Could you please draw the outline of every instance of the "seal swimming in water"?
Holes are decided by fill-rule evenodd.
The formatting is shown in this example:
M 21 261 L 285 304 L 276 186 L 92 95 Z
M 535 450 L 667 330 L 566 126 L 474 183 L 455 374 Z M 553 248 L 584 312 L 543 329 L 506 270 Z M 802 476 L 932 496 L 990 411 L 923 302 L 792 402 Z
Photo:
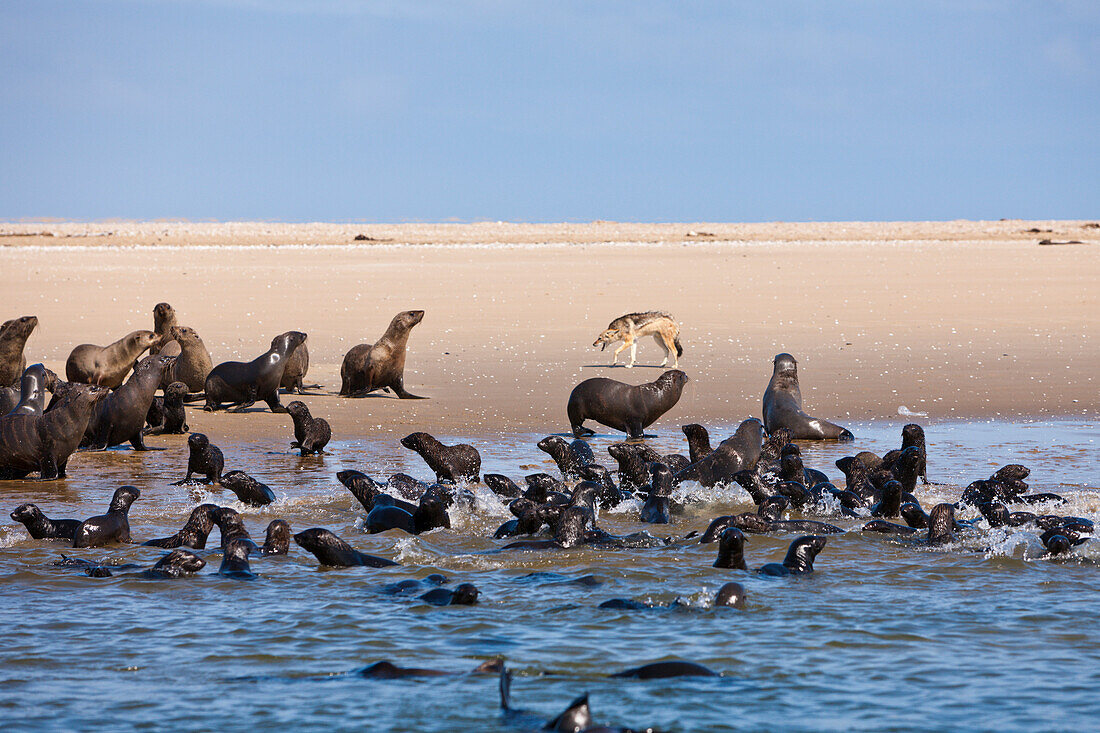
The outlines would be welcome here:
M 148 435 L 173 434 L 183 434 L 189 432 L 189 427 L 186 422 L 186 412 L 184 403 L 189 391 L 185 383 L 178 381 L 174 381 L 165 388 L 163 397 L 154 397 L 144 421 L 150 426 L 143 431 Z
M 328 443 L 331 438 L 331 429 L 329 423 L 322 418 L 313 418 L 308 408 L 302 401 L 293 401 L 286 406 L 286 410 L 290 415 L 293 421 L 295 441 L 291 443 L 291 448 L 300 448 L 300 454 L 304 456 L 315 453 L 324 453 L 323 449 Z
M 676 405 L 689 378 L 684 372 L 676 369 L 666 371 L 654 381 L 636 386 L 601 377 L 584 380 L 572 390 L 567 403 L 567 415 L 574 438 L 596 434 L 593 430 L 583 427 L 583 421 L 590 419 L 614 429 L 626 432 L 630 438 L 640 439 L 644 437 L 644 430 Z
M 717 558 L 713 564 L 714 567 L 732 569 L 748 570 L 744 557 L 744 549 L 745 537 L 741 530 L 733 527 L 729 527 L 723 531 L 719 537 L 719 548 Z
M 216 366 L 206 378 L 205 387 L 206 403 L 203 410 L 214 411 L 221 409 L 223 402 L 231 402 L 230 412 L 241 412 L 260 400 L 266 402 L 273 413 L 282 413 L 287 410 L 280 404 L 278 391 L 288 354 L 307 339 L 305 332 L 289 331 L 274 338 L 268 351 L 250 362 L 224 362 Z
M 808 574 L 814 571 L 813 564 L 814 560 L 826 544 L 826 537 L 818 535 L 801 536 L 792 542 L 782 563 L 769 563 L 756 570 L 757 573 L 770 576 L 783 576 L 795 574 Z
M 672 474 L 668 467 L 662 463 L 655 462 L 650 464 L 650 469 L 652 480 L 648 496 L 644 503 L 640 513 L 640 521 L 644 523 L 666 524 L 670 523 L 670 511 L 669 500 L 672 490 Z
M 35 504 L 27 503 L 21 505 L 11 512 L 10 518 L 23 524 L 33 539 L 61 539 L 73 542 L 77 528 L 81 525 L 81 520 L 68 519 L 52 520 L 45 516 Z
M 797 440 L 832 440 L 849 441 L 855 438 L 849 430 L 828 421 L 812 417 L 803 411 L 795 357 L 786 353 L 780 353 L 773 360 L 773 374 L 763 397 L 763 419 L 765 428 L 769 434 L 781 428 L 788 428 L 791 432 L 791 438 Z
M 661 679 L 689 676 L 719 676 L 715 672 L 698 663 L 682 661 L 666 661 L 652 663 L 629 669 L 609 675 L 609 677 L 614 678 Z
M 337 567 L 365 566 L 378 568 L 399 565 L 394 561 L 360 552 L 339 538 L 329 530 L 321 528 L 306 529 L 294 535 L 294 541 L 304 549 L 315 555 L 322 565 Z
M 248 540 L 238 539 L 232 539 L 223 549 L 223 558 L 217 574 L 230 578 L 248 580 L 256 577 L 252 571 L 249 562 L 249 555 L 255 547 L 254 543 Z
M 270 487 L 252 477 L 243 471 L 235 470 L 223 474 L 220 479 L 220 484 L 234 493 L 240 501 L 248 506 L 257 507 L 265 506 L 274 502 L 276 498 Z
M 406 358 L 407 343 L 411 329 L 421 322 L 424 316 L 424 310 L 413 310 L 399 313 L 392 320 L 382 337 L 373 344 L 361 344 L 354 347 L 345 354 L 341 367 L 341 385 L 339 396 L 361 397 L 375 390 L 390 388 L 400 399 L 424 399 L 406 391 L 403 382 L 403 374 Z
M 82 385 L 73 388 L 54 408 L 39 415 L 0 415 L 0 479 L 20 479 L 37 470 L 42 480 L 52 480 L 65 477 L 68 460 L 79 445 L 97 403 L 110 393 L 106 387 Z
M 97 405 L 86 429 L 82 445 L 99 451 L 128 441 L 134 450 L 143 451 L 148 450 L 144 443 L 144 427 L 149 410 L 163 376 L 176 358 L 159 355 L 146 357 L 137 364 L 130 379 Z
M 542 438 L 537 444 L 538 449 L 544 451 L 554 460 L 566 481 L 581 479 L 580 469 L 595 462 L 595 458 L 591 449 L 585 441 L 577 439 L 570 443 L 560 436 L 555 435 Z
M 120 387 L 128 374 L 135 366 L 143 353 L 157 343 L 159 337 L 151 331 L 139 330 L 130 333 L 121 339 L 105 347 L 91 344 L 82 344 L 73 349 L 66 362 L 66 373 L 68 381 L 105 386 L 114 389 Z
M 758 419 L 750 418 L 742 422 L 733 435 L 720 443 L 718 447 L 701 459 L 691 464 L 674 475 L 674 483 L 678 484 L 693 479 L 708 488 L 734 480 L 734 476 L 744 470 L 751 470 L 755 468 L 760 456 L 763 442 L 764 428 Z
M 40 415 L 44 412 L 46 392 L 55 390 L 59 380 L 56 374 L 39 363 L 27 367 L 20 378 L 18 394 L 14 396 L 16 401 L 9 406 L 0 402 L 0 415 L 7 414 L 17 414 Z M 0 388 L 1 389 L 15 391 L 10 388 Z
M 426 432 L 415 432 L 401 439 L 401 445 L 419 454 L 432 470 L 436 473 L 437 481 L 448 481 L 452 482 L 467 481 L 475 483 L 480 481 L 481 458 L 476 448 L 467 444 L 445 445 Z
M 6 321 L 0 327 L 0 387 L 6 387 L 15 385 L 26 368 L 26 360 L 24 354 L 24 350 L 27 339 L 38 323 L 38 318 L 34 316 L 24 316 Z
M 478 601 L 479 591 L 473 584 L 463 583 L 453 589 L 441 588 L 434 588 L 419 596 L 419 599 L 436 606 L 457 605 L 475 605 Z
M 128 518 L 128 512 L 133 502 L 140 498 L 140 490 L 133 486 L 123 486 L 115 491 L 108 509 L 105 514 L 92 517 L 81 522 L 74 532 L 73 547 L 79 548 L 88 547 L 98 547 L 112 542 L 131 543 L 130 528 Z
M 192 328 L 184 326 L 174 326 L 171 330 L 171 339 L 179 345 L 180 352 L 169 376 L 170 381 L 180 381 L 187 385 L 189 393 L 195 394 L 200 393 L 204 390 L 206 380 L 213 368 L 211 357 L 204 343 L 197 333 Z
M 681 427 L 681 429 L 687 439 L 689 450 L 689 459 L 692 464 L 696 462 L 713 451 L 710 443 L 709 434 L 706 428 L 699 424 L 689 424 Z
M 183 527 L 175 534 L 169 537 L 145 541 L 143 545 L 169 549 L 187 546 L 194 549 L 204 549 L 209 535 L 214 525 L 214 515 L 220 509 L 216 505 L 207 503 L 194 508 Z
M 263 555 L 284 555 L 288 554 L 291 537 L 291 528 L 287 521 L 281 519 L 277 519 L 270 522 L 265 531 L 265 541 L 261 549 Z
M 193 473 L 205 476 L 205 484 L 215 484 L 219 483 L 224 467 L 224 458 L 220 449 L 209 442 L 208 436 L 201 433 L 193 433 L 188 438 L 189 454 L 187 472 L 185 478 L 171 485 L 181 485 L 195 481 L 191 477 Z
M 737 608 L 743 608 L 746 596 L 746 592 L 742 584 L 735 582 L 728 582 L 722 586 L 717 593 L 714 603 L 715 606 L 729 606 Z

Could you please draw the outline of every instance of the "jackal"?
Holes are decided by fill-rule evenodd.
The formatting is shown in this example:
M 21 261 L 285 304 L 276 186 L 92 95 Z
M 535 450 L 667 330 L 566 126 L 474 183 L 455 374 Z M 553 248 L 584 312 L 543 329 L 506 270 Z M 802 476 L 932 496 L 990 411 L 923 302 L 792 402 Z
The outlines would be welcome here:
M 608 345 L 618 341 L 624 342 L 614 352 L 612 366 L 616 365 L 618 355 L 626 348 L 630 347 L 630 362 L 624 366 L 632 367 L 636 359 L 637 338 L 652 334 L 656 342 L 665 350 L 665 357 L 660 366 L 666 366 L 670 354 L 674 347 L 676 355 L 674 368 L 678 368 L 678 358 L 683 352 L 679 339 L 679 327 L 670 314 L 652 311 L 624 315 L 611 322 L 606 330 L 599 335 L 592 346 L 601 346 L 601 352 Z

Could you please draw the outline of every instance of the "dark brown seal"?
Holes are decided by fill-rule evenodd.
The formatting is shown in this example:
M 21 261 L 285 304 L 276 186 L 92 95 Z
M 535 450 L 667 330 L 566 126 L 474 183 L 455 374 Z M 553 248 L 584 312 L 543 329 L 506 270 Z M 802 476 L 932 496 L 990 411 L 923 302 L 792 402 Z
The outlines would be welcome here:
M 776 356 L 773 362 L 773 374 L 763 397 L 763 415 L 765 428 L 769 434 L 781 428 L 788 428 L 791 432 L 791 438 L 797 440 L 836 440 L 847 441 L 855 439 L 853 434 L 847 429 L 822 419 L 812 417 L 803 411 L 797 372 L 797 363 L 794 357 L 786 353 L 781 353 Z
M 82 344 L 73 349 L 66 362 L 66 372 L 68 381 L 106 386 L 114 390 L 121 385 L 142 354 L 158 342 L 158 338 L 153 331 L 138 330 L 107 346 L 101 346 L 90 344 Z
M 86 429 L 82 445 L 100 450 L 127 442 L 136 450 L 143 451 L 147 449 L 144 443 L 144 427 L 149 410 L 162 379 L 176 357 L 158 355 L 147 357 L 138 363 L 130 379 L 98 404 Z
M 26 368 L 26 360 L 24 354 L 24 349 L 27 339 L 38 323 L 37 316 L 25 316 L 5 321 L 0 327 L 0 387 L 12 386 L 17 383 Z
M 204 343 L 197 333 L 192 328 L 185 326 L 174 326 L 171 331 L 171 340 L 175 341 L 180 347 L 180 353 L 172 369 L 169 379 L 173 381 L 180 381 L 187 385 L 189 392 L 194 393 L 202 392 L 205 386 L 205 382 L 213 367 L 211 357 Z
M 322 453 L 331 438 L 331 428 L 328 422 L 322 418 L 313 418 L 307 406 L 302 401 L 293 401 L 286 406 L 286 410 L 290 415 L 293 421 L 295 441 L 291 443 L 291 448 L 300 448 L 300 455 L 304 456 L 315 453 Z
M 291 527 L 287 521 L 281 519 L 277 519 L 270 522 L 265 533 L 265 541 L 262 547 L 262 555 L 284 555 L 288 554 L 291 537 Z
M 265 506 L 274 502 L 276 498 L 270 487 L 254 478 L 243 471 L 235 470 L 222 475 L 220 481 L 221 485 L 233 492 L 242 503 L 255 507 Z
M 595 431 L 583 427 L 583 422 L 588 419 L 627 433 L 630 438 L 644 438 L 644 429 L 676 405 L 689 378 L 681 370 L 668 370 L 652 382 L 636 386 L 601 377 L 586 380 L 577 385 L 570 394 L 567 405 L 567 413 L 573 435 L 578 438 L 584 435 L 593 435 Z
M 98 547 L 112 542 L 131 543 L 130 527 L 128 520 L 128 512 L 132 503 L 140 497 L 140 490 L 133 486 L 123 486 L 115 491 L 107 512 L 85 520 L 78 526 L 74 534 L 73 546 L 78 548 L 83 547 Z
M 341 567 L 359 566 L 378 567 L 394 566 L 399 564 L 391 560 L 370 555 L 356 550 L 327 529 L 319 528 L 313 528 L 295 534 L 293 538 L 296 543 L 304 549 L 315 555 L 321 564 L 326 566 Z
M 10 518 L 24 524 L 33 539 L 62 539 L 71 542 L 74 538 L 77 528 L 82 524 L 80 520 L 67 519 L 53 520 L 45 516 L 35 504 L 28 503 L 20 506 L 10 513 Z
M 304 390 L 303 380 L 309 369 L 309 354 L 307 344 L 303 342 L 288 354 L 280 386 L 289 393 L 303 394 Z
M 171 434 L 181 434 L 189 432 L 189 427 L 186 422 L 186 411 L 184 402 L 188 394 L 188 387 L 182 382 L 176 381 L 171 383 L 165 388 L 163 397 L 155 397 L 146 416 L 146 422 L 149 426 L 145 431 L 148 435 Z
M 446 446 L 428 433 L 416 432 L 407 436 L 400 441 L 403 446 L 418 453 L 436 474 L 438 481 L 449 481 L 453 482 L 466 481 L 477 483 L 480 479 L 481 456 L 472 445 L 462 444 Z
M 19 381 L 19 388 L 16 403 L 8 409 L 0 408 L 0 414 L 21 414 L 40 415 L 44 412 L 45 404 L 45 395 L 47 391 L 53 392 L 59 381 L 57 375 L 39 363 L 32 365 L 25 370 Z
M 165 548 L 176 548 L 184 546 L 196 549 L 204 549 L 209 535 L 213 528 L 215 513 L 219 511 L 219 507 L 213 504 L 203 504 L 193 509 L 183 528 L 173 535 L 169 537 L 145 541 L 143 545 Z
M 157 304 L 153 309 L 154 331 L 157 337 L 157 341 L 150 349 L 150 354 L 158 354 L 172 340 L 171 329 L 177 325 L 177 316 L 173 307 L 165 302 Z
M 207 377 L 205 384 L 206 403 L 203 410 L 214 411 L 222 407 L 222 403 L 229 402 L 233 405 L 230 411 L 239 413 L 259 400 L 267 402 L 273 412 L 282 413 L 287 411 L 280 403 L 278 391 L 288 354 L 307 339 L 305 332 L 289 331 L 274 338 L 268 351 L 250 362 L 224 362 L 216 366 Z
M 19 479 L 37 470 L 42 480 L 51 480 L 65 477 L 68 459 L 79 445 L 97 403 L 108 396 L 109 390 L 105 387 L 82 385 L 74 387 L 53 409 L 39 415 L 7 415 L 0 417 L 0 479 Z
M 713 451 L 675 474 L 674 483 L 692 480 L 697 481 L 705 487 L 709 487 L 733 481 L 735 475 L 744 470 L 754 470 L 760 457 L 764 431 L 760 421 L 750 418 L 741 423 L 733 436 L 725 440 Z
M 212 484 L 219 483 L 224 467 L 224 459 L 221 450 L 210 442 L 207 436 L 201 433 L 193 433 L 188 437 L 189 455 L 187 471 L 185 478 L 171 485 L 179 485 L 194 482 L 202 482 L 200 479 L 191 479 L 193 472 L 206 477 L 203 483 Z
M 422 321 L 424 314 L 423 310 L 404 311 L 394 317 L 383 336 L 374 344 L 359 344 L 345 354 L 341 368 L 342 382 L 339 395 L 359 398 L 375 390 L 390 388 L 401 399 L 422 399 L 405 391 L 403 380 L 407 342 L 411 329 Z

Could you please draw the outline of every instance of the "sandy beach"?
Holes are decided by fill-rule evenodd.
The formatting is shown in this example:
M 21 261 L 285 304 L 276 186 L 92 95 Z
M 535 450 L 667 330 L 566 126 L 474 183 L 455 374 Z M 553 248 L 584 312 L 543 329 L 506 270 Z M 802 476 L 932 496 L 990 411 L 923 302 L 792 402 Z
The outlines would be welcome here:
M 648 338 L 638 346 L 638 367 L 609 369 L 611 350 L 602 353 L 590 344 L 611 319 L 629 311 L 664 309 L 679 319 L 684 352 L 680 365 L 692 378 L 679 404 L 654 428 L 668 430 L 686 422 L 727 423 L 758 415 L 774 354 L 785 350 L 797 356 L 806 410 L 841 422 L 898 417 L 901 406 L 930 418 L 1096 415 L 1100 372 L 1099 230 L 1091 222 L 1011 221 L 998 222 L 689 224 L 322 224 L 129 222 L 0 224 L 1 317 L 35 314 L 41 323 L 27 345 L 26 356 L 62 373 L 68 352 L 79 343 L 107 344 L 136 329 L 152 329 L 152 306 L 166 300 L 203 338 L 215 362 L 258 357 L 275 334 L 292 329 L 307 331 L 312 362 L 309 379 L 336 393 L 342 356 L 352 345 L 377 340 L 395 313 L 416 307 L 427 314 L 410 338 L 405 386 L 430 400 L 402 401 L 386 396 L 352 400 L 326 395 L 305 397 L 313 412 L 330 420 L 337 435 L 347 437 L 426 430 L 447 435 L 566 431 L 565 400 L 576 382 L 599 375 L 637 384 L 656 378 L 662 351 Z M 264 411 L 245 418 L 191 411 L 192 431 L 266 435 L 287 419 Z M 1078 245 L 1040 246 L 1041 239 L 1084 242 Z

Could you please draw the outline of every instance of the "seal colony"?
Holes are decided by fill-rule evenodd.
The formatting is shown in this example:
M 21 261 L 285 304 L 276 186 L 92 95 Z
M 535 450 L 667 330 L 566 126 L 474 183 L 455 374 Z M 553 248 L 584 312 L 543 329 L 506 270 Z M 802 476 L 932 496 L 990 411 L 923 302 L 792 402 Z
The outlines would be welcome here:
M 706 601 L 707 612 L 754 612 L 752 597 L 742 582 L 758 576 L 778 585 L 810 581 L 814 574 L 829 573 L 828 538 L 846 531 L 920 550 L 957 551 L 957 539 L 974 531 L 978 524 L 1031 528 L 1050 557 L 1065 557 L 1094 533 L 1089 519 L 1059 514 L 1033 514 L 1019 508 L 1062 501 L 1050 493 L 1028 494 L 1028 468 L 1011 464 L 968 485 L 957 503 L 942 502 L 925 510 L 916 495 L 918 479 L 927 483 L 928 450 L 923 429 L 914 423 L 903 428 L 900 448 L 880 456 L 864 450 L 835 463 L 844 475 L 843 489 L 822 471 L 805 465 L 796 440 L 855 440 L 852 431 L 803 411 L 794 356 L 778 354 L 763 400 L 762 420 L 750 416 L 714 448 L 707 427 L 696 423 L 682 425 L 686 452 L 661 455 L 643 443 L 644 430 L 676 407 L 689 375 L 674 368 L 648 384 L 634 385 L 602 378 L 581 381 L 565 401 L 572 440 L 547 435 L 530 452 L 551 457 L 561 477 L 536 472 L 517 479 L 501 474 L 481 475 L 482 455 L 471 444 L 447 444 L 423 430 L 409 434 L 399 444 L 420 455 L 434 476 L 425 481 L 400 473 L 379 480 L 362 471 L 343 470 L 336 476 L 365 511 L 359 524 L 366 533 L 391 532 L 401 537 L 452 528 L 451 513 L 475 506 L 479 484 L 500 498 L 513 516 L 493 533 L 495 557 L 524 553 L 568 554 L 582 547 L 627 552 L 642 562 L 647 554 L 718 543 L 705 563 L 722 587 Z M 182 332 L 172 309 L 159 306 L 154 331 L 156 353 L 129 364 L 108 346 L 85 349 L 78 360 L 95 368 L 70 372 L 68 384 L 53 379 L 55 406 L 42 409 L 50 375 L 38 363 L 22 371 L 17 407 L 0 418 L 0 478 L 22 478 L 37 471 L 43 481 L 62 477 L 79 441 L 98 450 L 125 442 L 142 451 L 144 434 L 179 434 L 186 430 L 183 398 L 191 387 L 174 370 L 185 350 L 173 336 Z M 66 542 L 76 549 L 135 543 L 172 550 L 142 575 L 145 579 L 184 582 L 209 564 L 192 550 L 204 550 L 214 527 L 220 531 L 218 574 L 235 581 L 264 578 L 264 564 L 289 553 L 309 552 L 322 567 L 369 574 L 404 565 L 403 560 L 357 550 L 355 537 L 318 526 L 294 532 L 287 521 L 276 517 L 266 526 L 262 546 L 250 536 L 245 517 L 232 507 L 206 503 L 195 506 L 182 529 L 167 538 L 142 538 L 140 491 L 131 485 L 117 489 L 106 512 L 86 519 L 47 517 L 35 504 L 23 504 L 10 512 L 36 542 Z M 250 362 L 222 362 L 202 380 L 207 410 L 229 403 L 239 412 L 261 399 L 275 412 L 289 412 L 297 450 L 310 461 L 322 461 L 332 428 L 298 400 L 282 408 L 278 389 L 299 390 L 309 360 L 305 353 L 289 382 L 285 373 L 292 354 L 306 345 L 306 333 L 291 330 L 274 338 L 268 351 Z M 404 399 L 403 368 L 409 330 L 423 319 L 423 310 L 399 313 L 378 343 L 356 347 L 345 357 L 341 395 L 356 398 L 387 387 Z M 280 506 L 274 489 L 239 470 L 225 472 L 224 454 L 203 433 L 191 433 L 184 463 L 181 439 L 173 439 L 183 484 L 198 480 L 233 493 L 244 506 Z M 692 499 L 676 489 L 683 485 L 740 487 L 757 510 L 711 518 L 704 534 L 683 531 L 685 509 Z M 483 603 L 484 593 L 465 581 L 450 588 L 416 588 L 418 601 L 430 606 L 462 607 Z M 613 676 L 643 679 L 715 674 L 694 661 L 644 663 Z M 600 511 L 625 506 L 647 529 L 614 535 L 600 525 Z M 607 446 L 610 464 L 582 438 L 594 435 L 586 419 L 625 432 L 630 441 Z M 754 535 L 794 535 L 784 557 L 753 551 Z M 78 558 L 63 558 L 59 568 L 79 568 L 90 577 L 107 578 L 116 570 Z M 598 606 L 610 610 L 656 610 L 660 604 L 614 598 Z M 75 383 L 74 377 L 100 381 L 124 367 L 134 375 L 110 387 Z M 588 727 L 586 705 L 574 704 L 567 718 Z M 418 669 L 374 667 L 381 676 L 414 676 Z M 977 507 L 982 519 L 965 521 L 955 515 L 958 507 Z M 848 531 L 826 520 L 870 520 Z M 156 407 L 165 419 L 145 430 Z M 502 708 L 514 714 L 504 691 Z M 159 409 L 154 393 L 165 390 Z

